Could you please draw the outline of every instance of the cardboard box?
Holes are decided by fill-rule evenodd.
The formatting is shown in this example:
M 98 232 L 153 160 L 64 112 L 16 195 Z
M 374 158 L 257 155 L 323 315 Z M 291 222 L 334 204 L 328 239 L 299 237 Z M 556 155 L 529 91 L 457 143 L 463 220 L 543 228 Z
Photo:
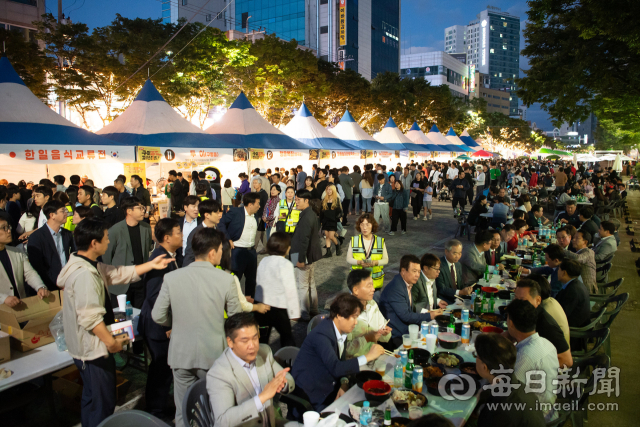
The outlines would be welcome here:
M 0 304 L 0 329 L 11 336 L 11 346 L 15 349 L 24 352 L 29 351 L 55 341 L 48 326 L 53 318 L 62 308 L 61 300 L 63 292 L 61 291 L 50 292 L 50 296 L 41 300 L 38 296 L 30 297 L 22 299 L 20 304 L 15 307 L 9 307 L 5 304 Z
M 1 364 L 10 360 L 10 336 L 6 333 L 0 331 L 0 364 Z
M 83 383 L 79 372 L 75 365 L 57 372 L 53 374 L 54 379 L 52 383 L 52 387 L 55 393 L 59 395 L 64 408 L 73 412 L 80 413 L 83 387 Z M 117 400 L 124 398 L 131 384 L 127 379 L 123 377 L 122 372 L 116 370 L 116 384 Z

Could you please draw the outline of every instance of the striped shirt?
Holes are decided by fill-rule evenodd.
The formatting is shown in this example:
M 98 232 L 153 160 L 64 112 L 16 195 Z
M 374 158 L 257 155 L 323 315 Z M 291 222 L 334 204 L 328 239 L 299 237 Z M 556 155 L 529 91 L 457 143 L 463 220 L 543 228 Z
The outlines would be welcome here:
M 552 343 L 546 339 L 541 337 L 537 332 L 516 344 L 517 352 L 516 365 L 515 363 L 514 374 L 519 381 L 532 390 L 525 389 L 525 393 L 534 391 L 539 402 L 553 404 L 556 400 L 557 396 L 554 392 L 557 386 L 553 384 L 558 375 L 559 363 L 556 350 Z M 552 409 L 548 411 L 544 411 L 545 420 L 548 422 L 556 418 L 555 411 Z M 541 379 L 540 375 L 532 371 L 542 371 L 546 374 L 544 388 L 539 382 Z

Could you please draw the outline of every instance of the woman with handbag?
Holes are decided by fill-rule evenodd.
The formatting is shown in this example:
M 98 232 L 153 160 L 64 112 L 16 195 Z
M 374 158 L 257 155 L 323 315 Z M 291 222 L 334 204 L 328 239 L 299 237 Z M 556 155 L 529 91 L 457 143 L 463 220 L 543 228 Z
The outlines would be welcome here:
M 326 253 L 323 258 L 328 258 L 332 257 L 331 246 L 332 242 L 336 247 L 336 255 L 341 255 L 342 254 L 340 245 L 336 236 L 336 232 L 338 231 L 338 224 L 342 215 L 342 209 L 340 201 L 338 197 L 338 193 L 334 185 L 328 185 L 325 190 L 325 196 L 322 202 L 322 209 L 320 217 L 321 224 L 325 237 L 325 241 Z
M 222 190 L 222 197 L 223 213 L 225 213 L 232 207 L 234 199 L 236 195 L 236 190 L 232 186 L 230 178 L 225 180 L 224 187 Z
M 411 191 L 410 195 L 413 212 L 413 219 L 418 220 L 420 216 L 420 212 L 423 206 L 423 199 L 424 193 L 426 186 L 424 181 L 422 178 L 422 173 L 417 171 L 414 179 L 411 184 Z
M 292 235 L 294 232 L 299 219 L 300 211 L 296 206 L 295 197 L 295 189 L 292 187 L 286 187 L 285 198 L 279 201 L 276 228 L 276 231 L 280 232 L 284 232 Z

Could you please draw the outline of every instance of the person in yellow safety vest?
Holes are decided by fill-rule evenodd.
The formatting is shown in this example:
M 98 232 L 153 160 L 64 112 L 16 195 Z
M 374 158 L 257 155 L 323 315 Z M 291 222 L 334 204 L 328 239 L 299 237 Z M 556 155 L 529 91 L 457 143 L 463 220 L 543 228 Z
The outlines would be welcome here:
M 360 234 L 352 237 L 347 254 L 347 261 L 351 266 L 352 270 L 365 268 L 371 270 L 371 276 L 376 290 L 381 290 L 383 285 L 384 277 L 383 267 L 387 264 L 389 260 L 384 238 L 374 235 L 378 228 L 378 224 L 371 213 L 365 213 L 360 216 L 356 222 L 355 227 Z
M 296 207 L 295 198 L 295 189 L 292 187 L 287 187 L 284 199 L 280 200 L 279 204 L 278 223 L 276 227 L 277 231 L 283 231 L 287 233 L 294 233 L 296 227 L 299 220 L 300 213 L 301 211 Z M 284 223 L 284 228 L 281 223 Z
M 64 228 L 72 232 L 75 230 L 75 226 L 73 223 L 73 208 L 69 205 L 65 206 L 68 212 L 67 215 L 66 222 L 63 227 Z

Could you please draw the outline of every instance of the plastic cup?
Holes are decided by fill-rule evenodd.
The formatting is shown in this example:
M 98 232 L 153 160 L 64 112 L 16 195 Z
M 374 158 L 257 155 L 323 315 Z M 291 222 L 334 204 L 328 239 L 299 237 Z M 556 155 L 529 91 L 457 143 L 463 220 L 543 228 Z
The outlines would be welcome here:
M 320 418 L 320 414 L 318 412 L 312 411 L 308 411 L 303 414 L 303 419 L 304 427 L 315 427 L 318 423 Z
M 403 346 L 406 350 L 407 349 L 411 348 L 412 342 L 413 341 L 410 335 L 409 334 L 405 334 L 401 337 L 403 337 Z
M 472 331 L 471 334 L 471 344 L 475 344 L 475 341 L 478 336 L 483 332 L 479 331 Z
M 520 258 L 518 258 L 514 261 L 516 261 L 516 265 L 520 266 L 522 263 L 522 259 Z
M 414 340 L 418 339 L 418 336 L 420 328 L 418 325 L 409 325 L 408 328 L 411 339 Z
M 122 295 L 117 295 L 117 299 L 119 308 L 120 311 L 125 312 L 126 312 L 126 308 L 127 296 L 126 294 L 120 294 Z
M 422 417 L 423 413 L 423 409 L 421 407 L 417 406 L 410 406 L 409 409 L 409 418 L 412 420 L 418 419 Z
M 428 334 L 426 337 L 426 350 L 433 354 L 435 352 L 436 346 L 437 336 L 433 334 Z
M 374 370 L 379 374 L 384 377 L 386 370 L 386 360 L 382 358 L 380 358 L 375 361 L 374 366 Z

